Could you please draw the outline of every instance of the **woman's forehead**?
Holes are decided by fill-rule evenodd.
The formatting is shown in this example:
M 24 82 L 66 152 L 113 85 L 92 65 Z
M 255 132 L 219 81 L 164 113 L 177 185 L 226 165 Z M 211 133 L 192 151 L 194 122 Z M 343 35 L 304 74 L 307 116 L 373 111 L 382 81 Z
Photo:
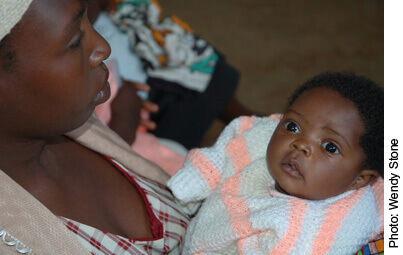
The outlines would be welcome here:
M 45 42 L 59 41 L 67 37 L 68 29 L 79 12 L 83 11 L 84 5 L 82 0 L 34 0 L 18 25 L 19 28 L 13 36 L 17 40 L 13 40 L 13 44 L 17 44 L 17 47 L 34 47 L 39 49 L 39 46 Z M 31 46 L 24 46 L 31 43 Z
M 13 50 L 13 55 L 21 68 L 25 69 L 32 65 L 32 61 L 37 61 L 41 59 L 44 61 L 47 56 L 56 56 L 62 53 L 68 39 L 72 37 L 72 33 L 68 34 L 68 29 L 75 20 L 78 14 L 82 13 L 85 6 L 82 0 L 33 0 L 27 11 L 11 32 L 8 48 Z
M 71 23 L 73 19 L 84 7 L 83 0 L 34 0 L 32 4 L 23 19 L 27 19 L 30 21 L 28 23 L 38 30 L 43 26 L 47 28 L 51 27 L 55 28 L 55 26 L 59 30 L 65 30 L 67 26 Z

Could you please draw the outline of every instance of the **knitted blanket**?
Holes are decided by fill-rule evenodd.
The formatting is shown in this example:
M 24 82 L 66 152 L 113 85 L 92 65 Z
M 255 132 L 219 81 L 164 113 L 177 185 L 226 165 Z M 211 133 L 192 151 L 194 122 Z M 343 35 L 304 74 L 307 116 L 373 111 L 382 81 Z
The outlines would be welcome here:
M 279 121 L 266 118 L 242 117 L 233 121 L 225 129 L 213 147 L 193 150 L 189 153 L 183 168 L 168 181 L 168 185 L 183 208 L 191 215 L 197 212 L 190 224 L 184 242 L 184 254 L 284 254 L 296 255 L 303 254 L 354 254 L 365 244 L 383 230 L 383 180 L 379 178 L 366 187 L 323 200 L 315 201 L 297 198 L 282 194 L 275 190 L 273 181 L 268 171 L 265 155 L 268 143 Z

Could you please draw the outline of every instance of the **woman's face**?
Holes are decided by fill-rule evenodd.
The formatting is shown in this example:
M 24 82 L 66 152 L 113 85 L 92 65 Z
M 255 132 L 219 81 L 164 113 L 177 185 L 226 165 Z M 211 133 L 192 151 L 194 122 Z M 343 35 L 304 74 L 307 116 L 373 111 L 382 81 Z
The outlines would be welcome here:
M 16 68 L 10 73 L 0 70 L 0 120 L 2 124 L 1 130 L 17 137 L 21 136 L 39 138 L 61 134 L 76 128 L 83 124 L 91 115 L 96 105 L 102 103 L 108 99 L 110 94 L 107 69 L 103 62 L 110 55 L 110 48 L 107 42 L 93 29 L 86 16 L 86 5 L 83 0 L 34 0 L 24 17 L 12 32 L 11 41 L 11 47 L 14 51 L 17 62 Z

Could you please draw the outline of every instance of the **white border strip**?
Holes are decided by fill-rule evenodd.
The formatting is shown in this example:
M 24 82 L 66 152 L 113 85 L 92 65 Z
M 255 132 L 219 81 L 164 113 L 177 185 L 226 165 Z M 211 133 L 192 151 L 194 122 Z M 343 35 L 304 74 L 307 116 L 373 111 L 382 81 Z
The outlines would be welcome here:
M 403 161 L 398 158 L 397 160 L 390 160 L 391 156 L 397 156 L 399 153 L 403 159 L 403 102 L 402 92 L 403 82 L 403 7 L 403 1 L 399 0 L 385 0 L 384 24 L 385 42 L 384 46 L 385 60 L 384 70 L 385 78 L 384 84 L 385 88 L 385 166 L 385 241 L 385 255 L 401 255 L 403 250 L 403 214 L 402 210 L 403 204 Z M 397 195 L 402 197 L 397 197 L 398 202 L 394 204 L 399 206 L 395 209 L 391 209 L 390 202 L 392 197 Z M 396 192 L 391 192 L 392 184 L 390 178 L 397 173 L 401 178 L 394 182 L 394 188 Z M 397 151 L 392 154 L 391 143 L 392 139 L 398 139 Z M 397 224 L 391 221 L 398 219 Z M 397 168 L 393 162 L 398 162 Z M 397 237 L 396 241 L 390 237 Z M 396 249 L 390 246 L 399 246 Z M 397 219 L 391 216 L 397 215 Z

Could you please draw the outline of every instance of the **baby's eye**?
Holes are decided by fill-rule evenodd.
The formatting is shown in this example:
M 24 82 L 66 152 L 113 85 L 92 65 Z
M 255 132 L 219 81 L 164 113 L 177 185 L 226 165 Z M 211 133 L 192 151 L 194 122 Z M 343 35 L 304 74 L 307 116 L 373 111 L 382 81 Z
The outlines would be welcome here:
M 285 126 L 286 130 L 296 133 L 299 133 L 300 131 L 298 125 L 296 123 L 289 121 L 285 123 Z
M 326 148 L 324 149 L 330 153 L 335 154 L 339 154 L 339 151 L 336 145 L 331 142 L 326 142 L 321 145 L 323 146 L 321 147 Z

